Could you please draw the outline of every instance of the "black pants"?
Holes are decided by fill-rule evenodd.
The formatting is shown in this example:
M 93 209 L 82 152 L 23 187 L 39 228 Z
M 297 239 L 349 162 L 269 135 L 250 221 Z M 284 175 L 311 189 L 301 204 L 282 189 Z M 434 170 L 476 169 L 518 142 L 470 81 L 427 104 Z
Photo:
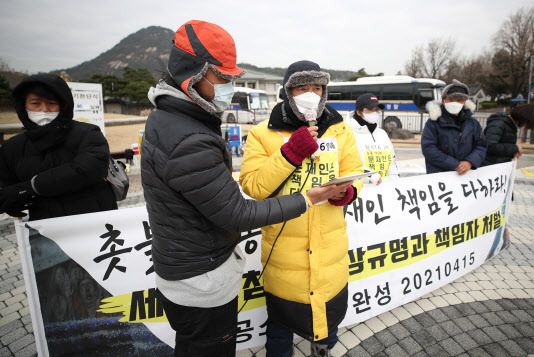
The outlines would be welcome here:
M 167 299 L 160 293 L 166 315 L 171 326 L 176 332 L 176 344 L 174 352 L 174 356 L 179 357 L 185 356 L 192 357 L 211 357 L 215 356 L 226 357 L 234 357 L 236 352 L 237 309 L 238 301 L 237 297 L 225 305 L 209 308 L 188 307 L 176 304 Z

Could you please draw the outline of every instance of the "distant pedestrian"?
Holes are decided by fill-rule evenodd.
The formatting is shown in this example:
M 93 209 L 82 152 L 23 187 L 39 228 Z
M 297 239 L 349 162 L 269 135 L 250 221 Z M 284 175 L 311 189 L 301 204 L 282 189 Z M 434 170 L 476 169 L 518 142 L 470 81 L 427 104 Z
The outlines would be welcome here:
M 484 130 L 488 146 L 486 157 L 481 166 L 484 166 L 506 162 L 510 161 L 514 158 L 519 158 L 523 153 L 523 148 L 517 144 L 518 136 L 518 129 L 524 128 L 527 129 L 534 129 L 534 104 L 527 104 L 529 105 L 518 106 L 512 109 L 510 113 L 499 113 L 493 114 L 488 118 L 486 127 Z
M 429 119 L 426 123 L 421 140 L 422 152 L 425 158 L 427 174 L 448 171 L 455 171 L 460 175 L 466 174 L 469 170 L 479 168 L 486 155 L 487 144 L 480 123 L 472 116 L 472 112 L 475 108 L 475 104 L 469 100 L 469 90 L 468 86 L 454 79 L 452 84 L 445 86 L 442 93 L 442 102 L 434 101 L 427 103 L 427 109 L 429 113 Z
M 379 103 L 377 96 L 372 93 L 366 93 L 359 96 L 356 101 L 353 119 L 349 120 L 349 124 L 354 134 L 360 156 L 366 168 L 379 173 L 363 179 L 364 183 L 370 183 L 378 185 L 386 178 L 394 180 L 399 178 L 399 171 L 395 159 L 395 153 L 393 145 L 386 132 L 378 126 L 378 122 L 381 110 L 385 108 L 384 104 Z
M 5 212 L 12 216 L 26 216 L 22 211 L 29 209 L 29 219 L 34 220 L 117 209 L 117 204 L 111 186 L 106 180 L 110 153 L 107 141 L 98 126 L 73 120 L 74 103 L 71 91 L 67 84 L 61 77 L 49 74 L 27 76 L 13 91 L 16 112 L 26 131 L 7 140 L 0 148 L 0 213 Z

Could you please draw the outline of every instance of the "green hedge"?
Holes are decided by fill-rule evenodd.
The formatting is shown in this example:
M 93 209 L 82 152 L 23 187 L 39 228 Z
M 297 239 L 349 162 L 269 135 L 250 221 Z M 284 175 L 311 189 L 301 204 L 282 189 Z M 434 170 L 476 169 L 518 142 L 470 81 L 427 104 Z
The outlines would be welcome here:
M 481 102 L 479 104 L 482 109 L 488 109 L 497 108 L 498 104 L 499 103 L 491 102 Z

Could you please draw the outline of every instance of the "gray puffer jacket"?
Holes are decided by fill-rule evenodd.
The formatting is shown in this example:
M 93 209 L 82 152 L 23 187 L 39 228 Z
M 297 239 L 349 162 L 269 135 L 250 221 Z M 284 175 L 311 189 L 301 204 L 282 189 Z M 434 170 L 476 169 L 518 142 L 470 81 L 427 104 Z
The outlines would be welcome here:
M 231 157 L 221 134 L 219 118 L 206 112 L 195 103 L 168 95 L 162 95 L 155 99 L 157 108 L 150 115 L 147 121 L 142 147 L 141 166 L 142 180 L 151 229 L 153 233 L 152 254 L 155 271 L 162 278 L 168 280 L 182 280 L 211 271 L 226 261 L 240 240 L 240 232 L 296 218 L 308 209 L 305 196 L 298 194 L 260 201 L 248 200 L 243 197 L 238 185 L 231 175 Z

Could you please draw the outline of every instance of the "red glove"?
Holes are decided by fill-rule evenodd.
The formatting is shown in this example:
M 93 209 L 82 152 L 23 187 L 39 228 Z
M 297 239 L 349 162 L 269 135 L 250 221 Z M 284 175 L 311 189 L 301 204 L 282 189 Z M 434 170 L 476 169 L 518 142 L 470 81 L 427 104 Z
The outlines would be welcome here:
M 289 162 L 295 166 L 299 166 L 305 158 L 310 156 L 317 151 L 318 145 L 311 135 L 307 128 L 308 127 L 301 127 L 293 133 L 288 142 L 281 146 L 281 150 L 283 155 Z
M 336 201 L 329 199 L 329 203 L 335 206 L 343 206 L 348 204 L 352 199 L 354 195 L 354 190 L 353 186 L 349 186 L 347 189 L 347 191 L 345 196 L 342 200 L 338 201 Z

